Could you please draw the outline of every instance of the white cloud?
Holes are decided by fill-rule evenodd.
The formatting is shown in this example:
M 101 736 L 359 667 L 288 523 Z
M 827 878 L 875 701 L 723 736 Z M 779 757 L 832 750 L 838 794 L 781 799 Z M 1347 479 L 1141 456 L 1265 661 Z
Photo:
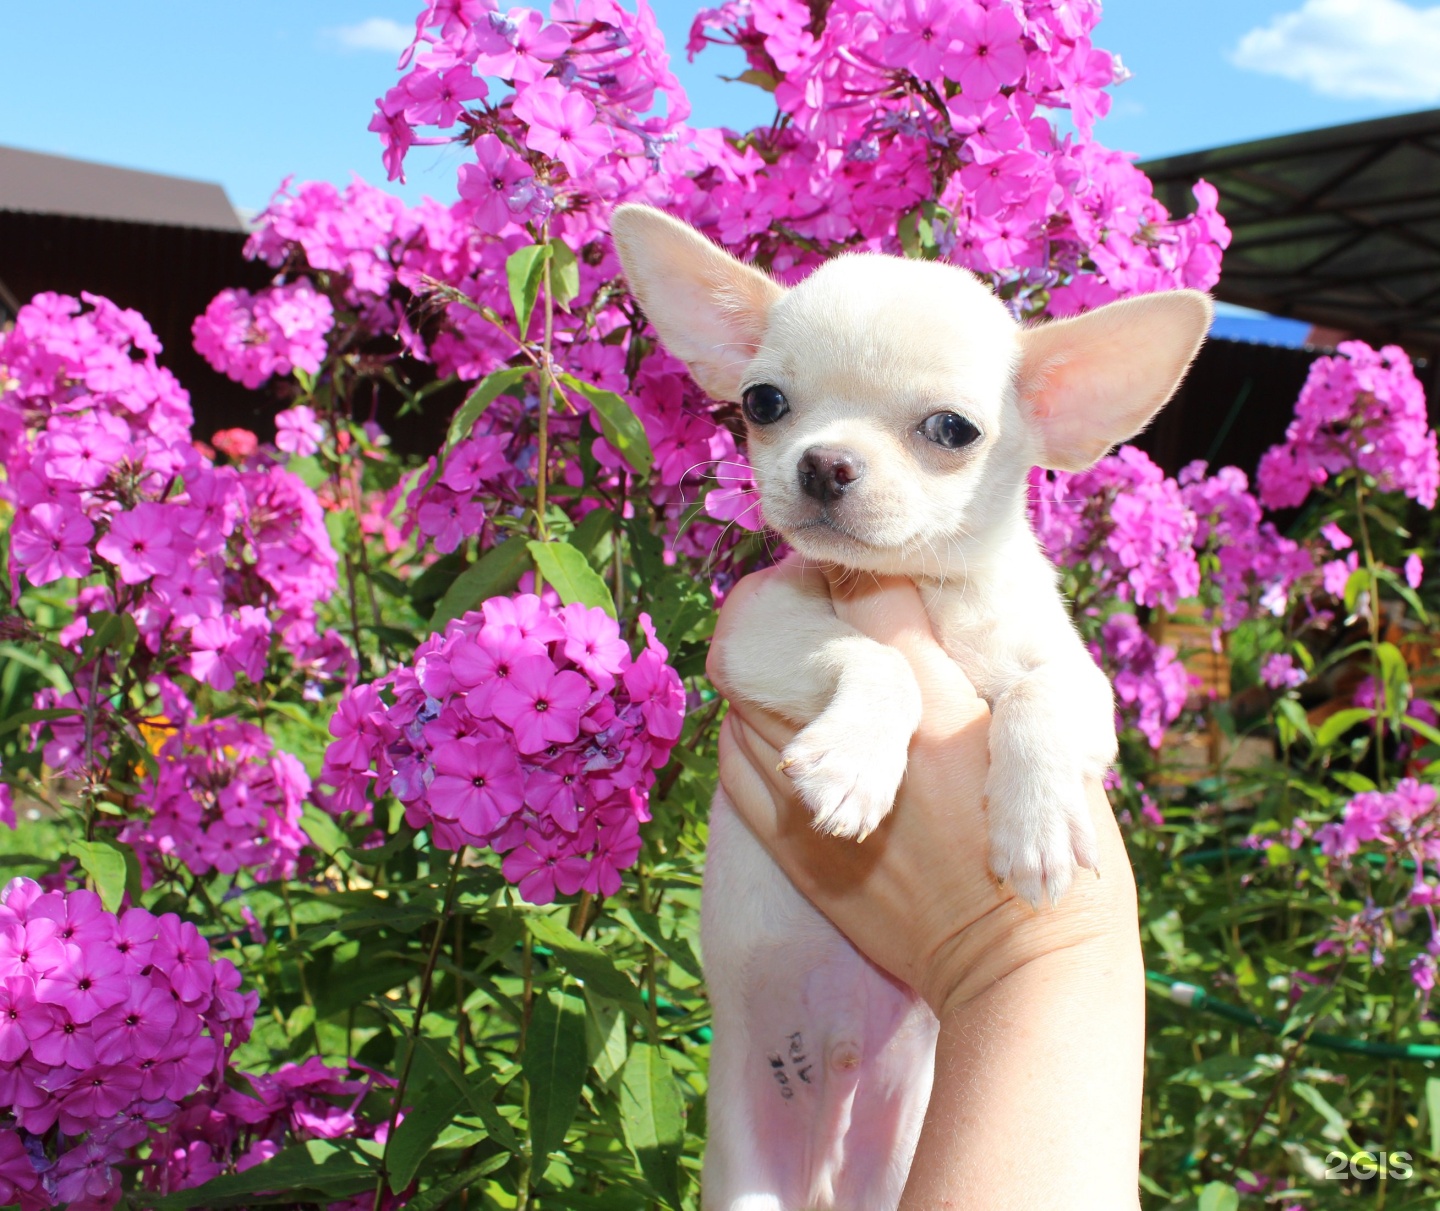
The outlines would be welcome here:
M 410 45 L 414 36 L 413 28 L 388 18 L 371 17 L 354 24 L 325 30 L 327 38 L 342 49 L 354 51 L 376 51 L 398 54 Z
M 1230 57 L 1235 66 L 1304 83 L 1320 94 L 1347 99 L 1371 99 L 1401 103 L 1432 103 L 1440 101 L 1440 6 L 1420 8 L 1399 0 L 1306 0 L 1298 9 L 1276 16 L 1268 25 L 1256 27 L 1243 36 Z

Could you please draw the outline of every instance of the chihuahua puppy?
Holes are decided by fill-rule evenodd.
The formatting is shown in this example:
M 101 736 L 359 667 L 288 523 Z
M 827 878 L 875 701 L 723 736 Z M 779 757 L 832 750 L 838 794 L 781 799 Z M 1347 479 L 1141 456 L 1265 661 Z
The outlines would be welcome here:
M 1023 328 L 987 286 L 958 267 L 871 254 L 839 256 L 789 290 L 724 252 L 692 228 L 649 206 L 625 205 L 614 212 L 611 229 L 631 289 L 659 336 L 712 397 L 742 404 L 764 520 L 804 559 L 858 571 L 909 576 L 920 586 L 936 636 L 991 707 L 990 762 L 985 794 L 994 875 L 1032 906 L 1060 899 L 1078 868 L 1096 869 L 1096 843 L 1086 806 L 1086 780 L 1101 777 L 1116 755 L 1112 688 L 1079 639 L 1026 515 L 1027 473 L 1034 466 L 1080 471 L 1143 428 L 1174 392 L 1207 332 L 1213 309 L 1205 294 L 1180 290 L 1117 302 L 1076 318 Z M 885 1211 L 898 1205 L 929 1096 L 937 1021 L 915 994 L 867 962 L 787 880 L 719 792 L 713 806 L 702 909 L 702 946 L 714 1017 L 702 1205 L 710 1211 Z M 826 596 L 794 582 L 768 585 L 749 599 L 725 654 L 725 675 L 743 697 L 802 726 L 782 762 L 819 830 L 862 841 L 892 808 L 920 713 L 920 691 L 903 657 L 838 621 Z

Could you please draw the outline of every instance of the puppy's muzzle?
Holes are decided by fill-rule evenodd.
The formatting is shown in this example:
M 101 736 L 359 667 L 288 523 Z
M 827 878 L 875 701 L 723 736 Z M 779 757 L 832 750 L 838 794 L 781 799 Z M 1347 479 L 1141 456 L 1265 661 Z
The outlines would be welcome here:
M 809 449 L 800 457 L 797 466 L 800 488 L 807 496 L 823 504 L 837 501 L 863 476 L 864 461 L 851 451 L 816 446 Z

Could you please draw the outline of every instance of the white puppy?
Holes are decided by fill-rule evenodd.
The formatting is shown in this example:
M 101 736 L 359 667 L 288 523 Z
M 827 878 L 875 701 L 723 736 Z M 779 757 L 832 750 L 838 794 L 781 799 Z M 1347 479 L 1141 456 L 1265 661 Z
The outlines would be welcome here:
M 1078 868 L 1097 864 L 1084 782 L 1102 774 L 1116 754 L 1112 690 L 1079 639 L 1026 517 L 1028 468 L 1082 469 L 1143 428 L 1172 394 L 1207 332 L 1212 310 L 1206 295 L 1184 290 L 1118 302 L 1078 318 L 1023 329 L 989 289 L 969 273 L 947 265 L 864 254 L 833 259 L 788 291 L 663 212 L 633 204 L 616 210 L 611 227 L 631 288 L 656 331 L 711 396 L 744 405 L 750 457 L 765 519 L 803 558 L 859 570 L 909 576 L 920 585 L 937 637 L 990 705 L 989 850 L 992 871 L 1032 905 L 1060 899 Z M 712 815 L 702 915 L 704 959 L 714 1016 L 703 1205 L 710 1211 L 884 1211 L 897 1205 L 928 1099 L 936 1022 L 923 1002 L 865 961 L 791 885 L 717 792 Z M 727 648 L 725 675 L 743 697 L 804 725 L 783 758 L 819 829 L 863 840 L 893 806 L 921 709 L 918 685 L 901 655 L 839 622 L 825 597 L 779 582 L 752 596 Z

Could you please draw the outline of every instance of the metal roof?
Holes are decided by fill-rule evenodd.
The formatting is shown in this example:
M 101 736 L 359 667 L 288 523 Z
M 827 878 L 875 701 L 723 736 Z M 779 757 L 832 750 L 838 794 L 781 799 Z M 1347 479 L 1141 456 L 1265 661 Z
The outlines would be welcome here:
M 0 211 L 37 213 L 230 231 L 244 229 L 222 185 L 126 169 L 0 146 Z
M 1158 159 L 1141 165 L 1155 185 L 1156 196 L 1176 215 L 1195 209 L 1190 186 L 1202 177 L 1219 189 L 1221 211 L 1234 234 L 1214 293 L 1219 299 L 1381 341 L 1393 341 L 1424 350 L 1440 350 L 1440 109 Z

